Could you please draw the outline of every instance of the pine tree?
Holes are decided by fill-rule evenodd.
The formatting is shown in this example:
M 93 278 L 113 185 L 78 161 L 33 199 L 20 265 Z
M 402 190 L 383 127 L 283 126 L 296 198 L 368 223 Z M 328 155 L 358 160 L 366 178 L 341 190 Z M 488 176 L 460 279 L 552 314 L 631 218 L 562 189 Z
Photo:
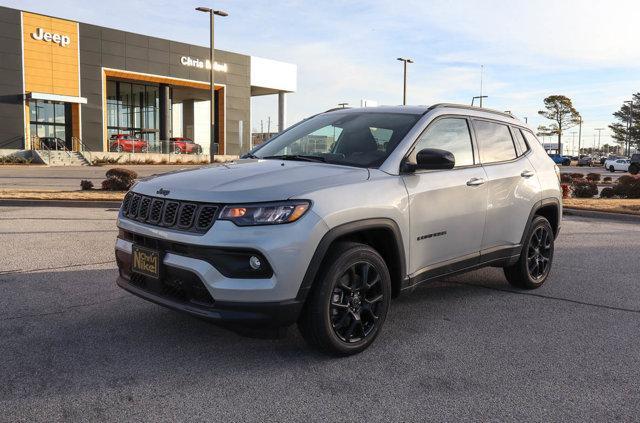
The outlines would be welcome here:
M 553 95 L 544 99 L 544 105 L 546 110 L 539 111 L 538 114 L 554 122 L 548 126 L 539 126 L 538 131 L 539 135 L 550 136 L 557 135 L 558 141 L 558 154 L 562 154 L 562 136 L 565 130 L 572 128 L 580 123 L 581 117 L 578 111 L 573 107 L 571 99 L 563 95 Z
M 624 103 L 620 109 L 613 114 L 616 120 L 617 121 L 608 126 L 612 132 L 612 138 L 616 140 L 621 146 L 625 147 L 628 140 L 630 143 L 629 150 L 633 146 L 640 149 L 640 93 L 636 93 L 632 95 L 633 107 L 632 109 L 628 103 Z M 631 131 L 628 130 L 629 120 L 631 113 Z M 630 133 L 630 140 L 628 138 Z

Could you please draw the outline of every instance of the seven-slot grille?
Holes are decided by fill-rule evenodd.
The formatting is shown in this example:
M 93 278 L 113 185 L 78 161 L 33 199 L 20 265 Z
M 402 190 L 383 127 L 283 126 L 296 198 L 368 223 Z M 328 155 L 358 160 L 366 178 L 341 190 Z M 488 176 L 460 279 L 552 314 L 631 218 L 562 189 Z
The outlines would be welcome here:
M 203 233 L 207 231 L 214 222 L 219 207 L 216 205 L 190 202 L 159 198 L 141 195 L 133 192 L 128 192 L 123 201 L 121 211 L 125 217 L 148 224 L 192 232 Z

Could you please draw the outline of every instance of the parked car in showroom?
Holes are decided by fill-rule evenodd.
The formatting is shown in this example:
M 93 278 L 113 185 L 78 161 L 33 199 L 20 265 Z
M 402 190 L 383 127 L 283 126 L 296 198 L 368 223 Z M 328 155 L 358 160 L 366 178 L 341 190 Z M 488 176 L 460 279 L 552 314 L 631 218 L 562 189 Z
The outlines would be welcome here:
M 630 164 L 628 170 L 630 174 L 637 175 L 640 171 L 640 153 L 635 153 L 637 154 L 633 154 L 630 160 Z
M 124 134 L 113 134 L 110 139 L 110 151 L 117 152 L 122 152 L 145 153 L 148 151 L 148 143 L 146 140 L 136 137 L 132 135 Z
M 117 219 L 118 235 L 115 246 L 119 286 L 133 294 L 160 305 L 234 327 L 285 327 L 296 323 L 307 343 L 333 355 L 353 355 L 370 346 L 381 332 L 393 298 L 411 293 L 416 285 L 486 266 L 502 267 L 507 282 L 520 289 L 536 289 L 547 281 L 552 266 L 555 240 L 560 230 L 562 210 L 559 170 L 528 127 L 508 113 L 460 105 L 440 104 L 432 106 L 403 106 L 330 110 L 299 122 L 253 150 L 236 163 L 164 174 L 138 181 L 125 196 Z M 336 134 L 321 145 L 312 134 Z
M 593 160 L 591 156 L 585 155 L 583 155 L 578 158 L 577 165 L 578 166 L 582 167 L 583 166 L 587 166 L 591 167 L 593 164 Z
M 616 158 L 614 159 L 607 159 L 604 164 L 604 168 L 609 170 L 611 172 L 621 171 L 626 172 L 630 169 L 631 160 L 624 158 Z
M 202 147 L 198 144 L 194 143 L 192 139 L 184 137 L 172 137 L 169 144 L 171 152 L 175 154 L 202 154 Z
M 557 154 L 551 154 L 547 155 L 554 161 L 554 163 L 561 165 L 568 166 L 571 164 L 571 158 L 566 156 L 564 156 Z

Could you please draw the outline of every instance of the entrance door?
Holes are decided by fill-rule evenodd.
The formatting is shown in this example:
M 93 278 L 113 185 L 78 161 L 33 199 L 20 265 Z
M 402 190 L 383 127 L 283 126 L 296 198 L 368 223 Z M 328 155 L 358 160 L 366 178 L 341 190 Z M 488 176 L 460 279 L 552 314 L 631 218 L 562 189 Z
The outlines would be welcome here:
M 71 109 L 71 105 L 66 103 L 40 100 L 32 100 L 29 102 L 30 124 L 30 133 L 32 137 L 52 139 L 56 138 L 60 140 L 68 150 L 72 150 Z
M 452 170 L 420 171 L 403 177 L 409 196 L 411 232 L 410 273 L 418 278 L 436 276 L 475 264 L 478 258 L 484 229 L 487 203 L 486 174 L 475 156 L 470 133 L 468 120 L 463 117 L 443 117 L 430 124 L 426 131 L 420 138 L 407 160 L 414 163 L 417 152 L 425 148 L 435 148 L 452 152 L 455 158 L 455 166 Z

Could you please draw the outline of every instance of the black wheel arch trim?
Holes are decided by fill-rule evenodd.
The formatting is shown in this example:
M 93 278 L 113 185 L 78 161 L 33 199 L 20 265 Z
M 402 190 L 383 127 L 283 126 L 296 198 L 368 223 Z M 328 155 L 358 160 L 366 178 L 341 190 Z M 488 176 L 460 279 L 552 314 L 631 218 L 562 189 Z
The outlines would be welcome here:
M 562 209 L 560 201 L 556 198 L 552 197 L 548 197 L 539 201 L 533 206 L 528 218 L 527 223 L 523 232 L 520 244 L 525 246 L 525 238 L 530 229 L 534 217 L 540 209 L 551 205 L 556 207 L 557 218 L 557 227 L 551 229 L 555 229 L 554 234 L 554 238 L 557 238 L 561 227 L 561 217 L 562 219 L 561 211 Z
M 310 262 L 296 297 L 297 301 L 305 301 L 308 294 L 316 279 L 318 272 L 331 244 L 336 240 L 340 238 L 348 235 L 370 230 L 382 229 L 391 231 L 395 242 L 395 248 L 398 255 L 401 283 L 406 277 L 406 260 L 402 235 L 398 224 L 393 220 L 389 218 L 370 218 L 343 224 L 330 229 L 323 237 L 318 245 L 314 254 Z

